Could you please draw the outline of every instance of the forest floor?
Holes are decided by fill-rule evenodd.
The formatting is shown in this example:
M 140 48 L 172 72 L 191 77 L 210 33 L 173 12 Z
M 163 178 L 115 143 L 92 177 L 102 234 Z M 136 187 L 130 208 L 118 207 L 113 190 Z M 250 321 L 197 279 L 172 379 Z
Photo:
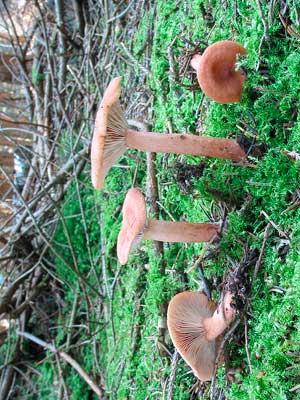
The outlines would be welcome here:
M 52 241 L 55 252 L 50 252 L 46 288 L 36 300 L 35 311 L 28 320 L 26 330 L 33 335 L 53 344 L 76 360 L 101 390 L 101 398 L 109 400 L 172 400 L 202 399 L 255 400 L 292 400 L 300 397 L 300 263 L 299 259 L 300 227 L 300 36 L 299 7 L 296 2 L 272 1 L 174 1 L 158 0 L 154 2 L 135 1 L 124 4 L 120 17 L 114 16 L 101 58 L 106 60 L 95 65 L 96 74 L 104 71 L 101 82 L 83 79 L 76 90 L 93 97 L 92 107 L 83 115 L 76 109 L 77 120 L 88 118 L 81 147 L 90 141 L 96 107 L 110 78 L 123 76 L 121 102 L 132 125 L 139 123 L 156 133 L 189 133 L 215 137 L 242 138 L 259 145 L 260 151 L 250 156 L 249 166 L 218 159 L 166 154 L 151 155 L 130 149 L 109 172 L 103 190 L 95 191 L 91 184 L 89 163 L 69 187 L 62 201 Z M 224 365 L 217 370 L 212 382 L 200 383 L 174 349 L 166 327 L 167 304 L 175 294 L 184 290 L 203 290 L 202 272 L 208 282 L 214 301 L 218 301 L 228 277 L 238 273 L 240 267 L 244 272 L 240 286 L 246 293 L 232 328 L 226 336 Z M 126 193 L 133 186 L 144 192 L 150 205 L 149 213 L 165 220 L 198 222 L 226 220 L 226 226 L 219 240 L 211 245 L 142 242 L 124 267 L 117 262 L 116 244 L 121 222 L 121 209 Z M 30 342 L 22 350 L 26 360 L 20 366 L 14 399 L 97 399 L 93 390 L 71 365 L 62 361 L 57 353 Z M 233 104 L 218 104 L 204 96 L 189 63 L 192 55 L 222 39 L 231 39 L 243 45 L 248 52 L 239 62 L 247 76 L 241 101 Z M 80 123 L 71 132 L 66 129 L 61 137 L 61 165 L 74 151 L 72 144 L 81 128 Z M 12 329 L 9 340 L 4 345 L 7 355 L 16 340 Z

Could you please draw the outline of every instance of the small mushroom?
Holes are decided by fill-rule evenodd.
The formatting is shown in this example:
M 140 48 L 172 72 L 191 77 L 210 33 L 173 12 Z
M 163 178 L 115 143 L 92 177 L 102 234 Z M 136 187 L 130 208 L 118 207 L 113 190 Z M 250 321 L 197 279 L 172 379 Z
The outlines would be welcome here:
M 215 101 L 223 104 L 236 102 L 240 101 L 244 82 L 246 79 L 241 70 L 236 70 L 235 68 L 237 55 L 244 55 L 246 52 L 245 48 L 236 42 L 228 40 L 225 40 L 214 43 L 206 49 L 202 55 L 197 54 L 192 58 L 191 63 L 192 67 L 197 71 L 197 78 L 200 86 L 204 93 L 210 98 Z
M 162 134 L 150 132 L 139 132 L 131 129 L 130 130 L 119 102 L 119 98 L 121 93 L 121 77 L 117 77 L 111 81 L 104 94 L 97 113 L 91 148 L 91 174 L 93 186 L 97 189 L 101 189 L 104 183 L 105 177 L 112 166 L 125 152 L 128 148 L 132 148 L 149 152 L 164 152 L 168 153 L 198 155 L 211 157 L 215 157 L 237 161 L 246 161 L 246 156 L 245 152 L 242 148 L 235 140 L 224 138 L 205 137 L 188 134 Z
M 0 322 L 0 335 L 8 330 L 10 326 L 10 323 L 8 319 L 1 319 Z
M 117 245 L 117 255 L 120 262 L 123 265 L 127 263 L 130 252 L 136 248 L 138 244 L 142 239 L 149 240 L 153 240 L 165 242 L 208 242 L 213 240 L 218 234 L 220 227 L 218 223 L 196 223 L 180 222 L 162 221 L 154 219 L 147 220 L 145 199 L 142 193 L 137 188 L 132 188 L 127 193 L 124 201 L 122 210 L 123 218 L 122 226 L 118 236 Z
M 214 372 L 216 359 L 222 337 L 221 334 L 233 320 L 235 316 L 235 311 L 231 305 L 233 301 L 233 295 L 227 292 L 218 306 L 212 301 L 209 301 L 207 297 L 203 293 L 197 292 L 183 292 L 174 296 L 169 304 L 167 315 L 167 320 L 168 328 L 173 344 L 187 364 L 192 368 L 194 375 L 202 381 L 207 381 L 212 379 Z

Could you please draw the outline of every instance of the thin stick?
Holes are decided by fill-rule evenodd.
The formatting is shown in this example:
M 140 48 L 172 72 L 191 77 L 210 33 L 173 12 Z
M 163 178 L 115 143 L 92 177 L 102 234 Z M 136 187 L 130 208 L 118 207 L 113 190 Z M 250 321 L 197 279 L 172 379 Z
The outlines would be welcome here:
M 60 359 L 57 352 L 55 352 L 55 357 L 57 364 L 60 381 L 60 384 L 58 392 L 58 399 L 61 399 L 62 391 L 63 388 L 64 397 L 64 400 L 69 400 L 69 393 L 63 374 L 63 369 L 61 364 Z
M 298 201 L 294 203 L 288 207 L 283 211 L 282 210 L 281 215 L 283 215 L 289 212 L 290 211 L 294 210 L 294 209 L 299 207 L 300 205 L 300 201 Z
M 145 75 L 152 76 L 152 73 L 144 66 L 138 61 L 136 59 L 130 52 L 124 44 L 124 43 L 121 42 L 119 45 L 123 50 L 123 51 L 131 62 L 139 68 Z
M 281 237 L 286 237 L 284 238 L 289 239 L 288 235 L 282 230 L 280 228 L 275 222 L 271 220 L 270 216 L 263 210 L 259 213 L 261 214 L 265 216 L 265 217 L 270 223 L 278 232 Z
M 300 388 L 300 384 L 297 385 L 292 388 L 288 390 L 290 391 L 288 392 L 293 392 L 299 390 Z
M 155 165 L 156 161 L 156 153 L 146 153 L 147 167 L 147 185 L 146 183 L 147 191 L 147 199 L 150 204 L 150 211 L 152 218 L 158 219 L 159 215 L 159 210 L 158 203 L 159 197 L 158 190 L 158 186 L 156 174 L 156 169 Z M 162 242 L 154 241 L 153 240 L 153 244 L 155 251 L 156 256 L 159 257 L 163 256 L 163 246 Z
M 249 350 L 248 343 L 248 331 L 247 320 L 248 319 L 244 318 L 245 332 L 245 346 L 247 357 L 249 368 L 250 373 L 251 375 L 253 371 L 251 363 Z
M 168 389 L 167 400 L 173 400 L 174 384 L 176 376 L 176 371 L 178 362 L 178 358 L 179 358 L 177 350 L 175 349 L 172 359 L 171 371 L 170 378 L 168 384 Z
M 198 266 L 201 265 L 203 261 L 206 257 L 205 257 L 207 252 L 214 241 L 215 241 L 216 237 L 213 237 L 204 247 L 200 255 L 195 262 L 186 272 L 187 274 L 191 272 L 193 270 L 200 267 Z
M 266 227 L 265 230 L 263 241 L 260 253 L 254 269 L 253 278 L 253 282 L 256 278 L 262 261 L 262 259 L 265 249 L 267 240 L 269 236 L 270 226 L 271 228 L 271 223 L 269 222 Z
M 268 43 L 270 42 L 270 38 L 268 33 L 268 29 L 269 29 L 268 23 L 265 18 L 263 13 L 262 6 L 260 0 L 256 0 L 256 2 L 258 9 L 259 15 L 262 22 L 263 23 L 264 31 L 263 39 L 265 39 Z
M 24 337 L 33 342 L 49 350 L 54 353 L 55 353 L 75 369 L 96 394 L 101 398 L 103 394 L 103 392 L 93 381 L 90 377 L 82 368 L 77 362 L 66 353 L 62 351 L 56 349 L 54 345 L 47 343 L 44 341 L 29 333 L 25 332 L 17 331 L 17 335 Z
M 210 393 L 210 400 L 214 400 L 215 389 L 216 377 L 216 373 L 220 359 L 224 346 L 227 340 L 232 334 L 238 326 L 240 324 L 241 320 L 239 319 L 235 321 L 235 322 L 230 329 L 225 335 L 222 340 L 222 341 L 218 350 L 217 356 L 215 361 L 215 365 L 214 372 L 211 384 Z
M 202 266 L 202 262 L 200 262 L 198 266 L 198 269 L 201 281 L 202 281 L 203 287 L 204 292 L 208 299 L 209 300 L 211 300 L 211 293 L 209 281 L 206 278 L 204 274 L 203 268 Z

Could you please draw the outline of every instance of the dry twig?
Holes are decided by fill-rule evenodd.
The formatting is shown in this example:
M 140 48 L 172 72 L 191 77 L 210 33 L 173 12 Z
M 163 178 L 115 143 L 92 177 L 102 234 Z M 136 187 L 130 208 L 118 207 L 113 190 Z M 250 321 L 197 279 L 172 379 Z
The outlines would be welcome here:
M 62 351 L 56 349 L 54 345 L 47 343 L 31 334 L 26 332 L 16 331 L 17 335 L 26 338 L 31 341 L 35 343 L 56 354 L 74 368 L 78 373 L 99 397 L 100 399 L 103 395 L 103 391 L 90 377 L 75 360 L 66 353 Z

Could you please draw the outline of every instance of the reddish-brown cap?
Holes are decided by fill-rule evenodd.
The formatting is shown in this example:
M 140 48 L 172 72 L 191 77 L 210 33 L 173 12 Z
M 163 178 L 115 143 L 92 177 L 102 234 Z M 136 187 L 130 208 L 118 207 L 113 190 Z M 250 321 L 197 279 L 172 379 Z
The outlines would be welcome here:
M 142 237 L 143 230 L 146 223 L 146 206 L 144 197 L 142 193 L 136 188 L 132 188 L 127 192 L 123 206 L 122 211 L 123 217 L 122 226 L 118 236 L 117 245 L 117 253 L 118 259 L 122 265 L 126 264 L 130 253 L 137 245 Z
M 200 58 L 195 58 L 192 62 L 192 67 L 198 64 L 197 71 L 197 77 L 201 88 L 206 95 L 215 101 L 221 103 L 231 103 L 240 101 L 244 82 L 246 79 L 241 70 L 235 70 L 236 60 L 238 54 L 243 55 L 247 52 L 244 47 L 237 43 L 229 40 L 225 40 L 214 43 L 206 49 Z
M 193 372 L 200 380 L 205 381 L 210 380 L 213 376 L 217 351 L 219 346 L 219 339 L 208 341 L 206 337 L 206 332 L 202 322 L 212 316 L 217 306 L 214 302 L 210 301 L 203 293 L 195 292 L 183 292 L 176 295 L 169 304 L 167 318 L 169 332 L 174 345 L 187 364 L 192 368 Z
M 105 178 L 110 168 L 122 155 L 126 150 L 125 138 L 124 134 L 128 126 L 119 102 L 119 98 L 121 93 L 121 77 L 117 77 L 112 80 L 105 91 L 96 116 L 95 124 L 91 148 L 91 175 L 93 186 L 97 189 L 101 189 L 104 183 Z

